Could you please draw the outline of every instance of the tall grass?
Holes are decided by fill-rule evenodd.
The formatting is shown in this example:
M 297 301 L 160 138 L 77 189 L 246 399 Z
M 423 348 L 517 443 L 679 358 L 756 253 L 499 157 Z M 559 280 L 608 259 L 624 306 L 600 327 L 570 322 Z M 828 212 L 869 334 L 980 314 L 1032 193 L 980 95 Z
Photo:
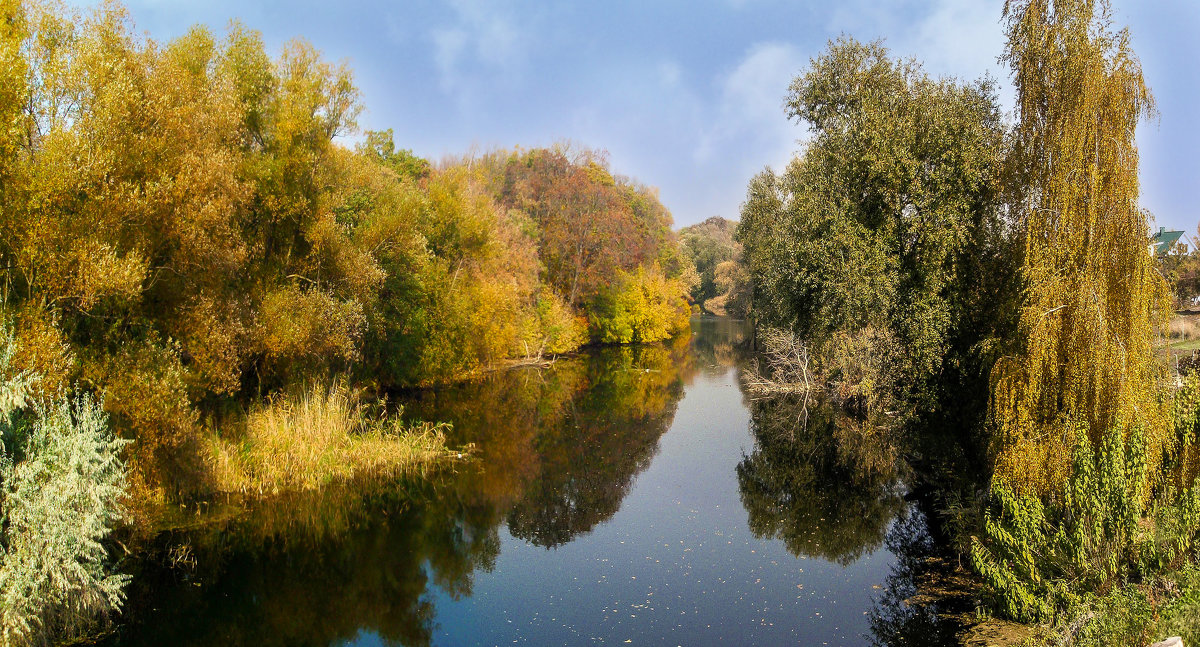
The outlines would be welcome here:
M 222 491 L 252 494 L 266 494 L 317 489 L 334 482 L 367 477 L 385 478 L 417 475 L 424 476 L 432 469 L 457 455 L 446 448 L 443 424 L 402 422 L 398 414 L 388 418 L 374 416 L 355 393 L 344 382 L 338 381 L 328 385 L 314 384 L 291 396 L 277 397 L 251 411 L 245 420 L 244 434 L 238 440 L 213 436 L 210 454 L 217 488 Z
M 1187 317 L 1176 317 L 1169 323 L 1169 334 L 1172 339 L 1184 340 L 1188 340 L 1200 338 L 1200 323 L 1195 318 Z

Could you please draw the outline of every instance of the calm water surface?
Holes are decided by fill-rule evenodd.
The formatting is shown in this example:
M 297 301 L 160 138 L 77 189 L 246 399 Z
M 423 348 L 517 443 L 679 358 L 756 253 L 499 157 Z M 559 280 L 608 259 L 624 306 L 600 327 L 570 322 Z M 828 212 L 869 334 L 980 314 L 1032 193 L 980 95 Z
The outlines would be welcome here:
M 937 609 L 903 604 L 915 591 L 911 572 L 932 549 L 919 516 L 906 501 L 895 464 L 834 415 L 785 400 L 753 401 L 738 386 L 746 327 L 728 319 L 693 319 L 693 336 L 665 345 L 605 349 L 543 369 L 498 373 L 476 383 L 421 393 L 405 401 L 405 416 L 452 421 L 454 443 L 474 443 L 477 459 L 431 486 L 367 486 L 265 504 L 216 526 L 171 532 L 159 539 L 152 559 L 132 566 L 136 584 L 111 644 L 246 645 L 787 645 L 950 644 L 953 627 L 937 617 Z

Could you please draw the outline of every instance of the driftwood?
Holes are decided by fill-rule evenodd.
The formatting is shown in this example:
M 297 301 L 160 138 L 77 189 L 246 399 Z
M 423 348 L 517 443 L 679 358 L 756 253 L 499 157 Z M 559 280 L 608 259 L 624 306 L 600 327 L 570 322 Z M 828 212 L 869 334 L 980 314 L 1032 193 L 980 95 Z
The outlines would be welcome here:
M 804 397 L 796 423 L 799 428 L 807 425 L 810 401 L 814 392 L 821 390 L 821 385 L 814 377 L 810 369 L 810 352 L 807 344 L 792 332 L 775 329 L 767 329 L 760 336 L 766 368 L 765 372 L 756 358 L 743 372 L 742 378 L 745 389 L 757 400 L 787 394 L 796 394 Z
M 775 329 L 768 329 L 763 332 L 760 338 L 763 348 L 762 354 L 765 361 L 765 370 L 756 359 L 743 371 L 743 381 L 746 389 L 755 395 L 764 396 L 779 394 L 803 394 L 807 396 L 821 388 L 810 371 L 810 351 L 805 342 L 792 333 Z

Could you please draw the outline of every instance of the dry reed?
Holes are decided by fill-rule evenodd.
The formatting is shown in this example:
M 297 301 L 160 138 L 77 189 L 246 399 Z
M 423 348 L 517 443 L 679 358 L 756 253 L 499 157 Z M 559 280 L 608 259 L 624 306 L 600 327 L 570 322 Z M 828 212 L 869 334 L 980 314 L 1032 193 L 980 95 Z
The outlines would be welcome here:
M 1169 334 L 1172 339 L 1183 340 L 1188 340 L 1200 338 L 1200 323 L 1195 318 L 1179 316 L 1171 320 L 1169 327 Z
M 211 465 L 218 489 L 228 492 L 275 494 L 285 491 L 314 490 L 334 482 L 366 477 L 424 476 L 431 469 L 457 455 L 446 448 L 443 424 L 403 422 L 398 415 L 386 419 L 372 416 L 356 394 L 341 381 L 328 385 L 315 384 L 293 396 L 275 398 L 251 411 L 246 419 L 244 436 L 235 442 L 214 436 L 211 446 Z

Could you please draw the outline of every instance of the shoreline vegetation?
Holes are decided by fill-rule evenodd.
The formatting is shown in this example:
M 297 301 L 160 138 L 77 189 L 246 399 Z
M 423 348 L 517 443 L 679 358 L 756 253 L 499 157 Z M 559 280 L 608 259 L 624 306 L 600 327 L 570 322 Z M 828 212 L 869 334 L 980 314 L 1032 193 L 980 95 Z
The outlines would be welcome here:
M 349 67 L 328 62 L 308 43 L 297 39 L 272 56 L 259 33 L 235 21 L 222 35 L 199 26 L 166 43 L 139 34 L 120 3 L 84 11 L 54 0 L 0 0 L 0 321 L 8 341 L 0 351 L 0 411 L 4 419 L 0 471 L 0 590 L 25 598 L 5 601 L 0 630 L 4 644 L 21 645 L 69 638 L 121 604 L 122 577 L 111 574 L 114 530 L 153 533 L 161 511 L 226 497 L 272 497 L 364 479 L 424 479 L 470 450 L 446 447 L 443 424 L 405 421 L 375 399 L 393 390 L 441 384 L 510 365 L 543 365 L 588 345 L 655 343 L 687 331 L 697 271 L 655 189 L 612 170 L 605 153 L 568 144 L 485 152 L 429 161 L 397 146 L 391 130 L 359 132 L 356 121 L 363 108 Z M 65 543 L 55 565 L 33 574 L 21 557 L 45 540 L 38 533 L 69 538 L 68 520 L 19 489 L 36 470 L 77 492 L 61 509 L 97 519 L 82 545 Z M 90 573 L 51 596 L 40 589 L 80 559 Z M 25 524 L 26 504 L 51 516 Z
M 243 432 L 233 438 L 230 433 L 212 434 L 208 451 L 216 490 L 220 493 L 267 496 L 283 493 L 318 489 L 339 482 L 349 482 L 362 479 L 424 478 L 441 465 L 463 457 L 470 449 L 452 450 L 445 445 L 445 424 L 402 421 L 402 410 L 388 414 L 373 414 L 346 382 L 336 381 L 326 385 L 315 383 L 289 395 L 281 394 L 253 407 L 245 419 Z
M 862 43 L 846 36 L 832 42 L 790 86 L 784 111 L 810 128 L 811 137 L 802 152 L 779 174 L 768 168 L 751 180 L 735 235 L 749 279 L 751 311 L 765 355 L 741 377 L 758 401 L 804 397 L 804 426 L 809 395 L 835 402 L 861 422 L 843 426 L 879 437 L 906 458 L 933 532 L 944 539 L 948 558 L 969 569 L 978 624 L 957 637 L 966 644 L 1147 645 L 1178 634 L 1189 644 L 1200 641 L 1200 584 L 1195 574 L 1200 543 L 1200 380 L 1191 357 L 1175 357 L 1171 340 L 1195 337 L 1192 322 L 1169 317 L 1195 297 L 1195 260 L 1182 248 L 1163 254 L 1149 250 L 1149 214 L 1138 209 L 1136 125 L 1153 115 L 1153 100 L 1126 31 L 1115 26 L 1107 0 L 1013 0 L 1002 11 L 1008 41 L 1002 58 L 1012 69 L 1018 99 L 1015 124 L 1002 120 L 993 82 L 929 77 L 916 61 L 895 59 L 880 42 Z M 999 633 L 991 618 L 1014 623 Z
M 0 0 L 0 643 L 19 646 L 82 638 L 122 605 L 129 576 L 113 568 L 120 555 L 196 510 L 225 519 L 221 501 L 277 501 L 312 495 L 315 507 L 337 507 L 337 488 L 364 481 L 418 487 L 472 452 L 446 445 L 446 424 L 405 420 L 381 394 L 445 384 L 513 366 L 544 366 L 589 346 L 652 343 L 679 337 L 697 312 L 748 317 L 765 357 L 741 376 L 755 408 L 788 412 L 785 420 L 764 419 L 773 453 L 793 458 L 813 398 L 839 407 L 831 441 L 878 477 L 905 462 L 925 520 L 947 549 L 923 575 L 949 598 L 971 597 L 977 622 L 960 639 L 1085 646 L 1149 644 L 1173 634 L 1200 643 L 1200 371 L 1195 371 L 1195 322 L 1168 317 L 1197 290 L 1197 260 L 1176 249 L 1159 258 L 1147 253 L 1149 214 L 1138 209 L 1136 126 L 1155 110 L 1138 61 L 1106 0 L 1010 0 L 1002 16 L 1017 96 L 1015 121 L 1002 115 L 994 81 L 932 78 L 917 61 L 896 59 L 881 43 L 838 37 L 788 87 L 784 112 L 811 130 L 803 150 L 781 173 L 767 168 L 750 181 L 738 224 L 716 217 L 676 232 L 656 189 L 612 170 L 605 153 L 567 144 L 426 160 L 398 146 L 391 130 L 358 132 L 362 104 L 350 70 L 297 39 L 272 57 L 258 32 L 236 22 L 219 36 L 200 26 L 166 43 L 139 34 L 117 2 L 84 12 L 54 0 Z M 288 524 L 287 512 L 272 511 L 263 533 Z M 742 468 L 750 476 L 772 458 L 762 452 Z M 963 568 L 978 590 L 963 592 Z

